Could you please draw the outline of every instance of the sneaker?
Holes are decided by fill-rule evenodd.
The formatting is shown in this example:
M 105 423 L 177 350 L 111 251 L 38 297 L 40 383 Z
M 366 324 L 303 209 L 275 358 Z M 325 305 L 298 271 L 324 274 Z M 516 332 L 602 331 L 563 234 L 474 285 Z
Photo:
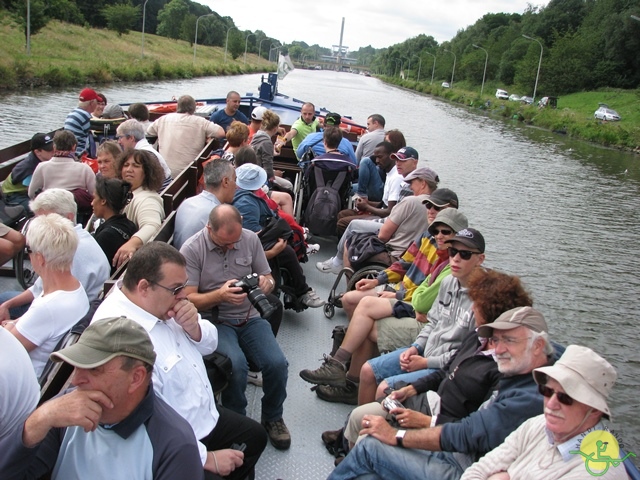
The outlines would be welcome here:
M 316 253 L 320 250 L 320 245 L 318 244 L 307 244 L 306 251 L 307 255 L 310 255 Z
M 315 370 L 302 370 L 299 375 L 304 380 L 312 384 L 322 385 L 345 386 L 346 382 L 346 369 L 344 365 L 331 357 L 325 354 L 322 366 Z
M 263 421 L 262 424 L 267 432 L 271 443 L 277 450 L 286 450 L 290 448 L 291 442 L 291 438 L 290 433 L 282 418 L 273 422 Z
M 346 386 L 339 386 L 321 385 L 316 388 L 316 393 L 320 399 L 330 402 L 339 403 L 344 403 L 350 405 L 358 405 L 358 385 L 353 382 L 346 381 Z
M 326 302 L 319 297 L 313 289 L 311 289 L 299 298 L 299 302 L 306 306 L 310 308 L 318 308 L 323 306 Z
M 320 271 L 324 273 L 331 273 L 338 274 L 342 270 L 342 266 L 335 266 L 333 263 L 333 256 L 327 260 L 323 262 L 316 262 L 316 268 Z
M 302 227 L 303 231 L 304 240 L 308 240 L 311 237 L 309 229 L 306 227 Z
M 260 372 L 249 371 L 247 377 L 247 379 L 248 383 L 252 384 L 258 387 L 262 387 L 263 386 L 263 382 L 262 373 Z
M 343 433 L 343 429 L 342 428 L 340 429 L 331 431 L 326 431 L 322 433 L 321 438 L 323 442 L 325 445 L 330 444 L 334 444 Z

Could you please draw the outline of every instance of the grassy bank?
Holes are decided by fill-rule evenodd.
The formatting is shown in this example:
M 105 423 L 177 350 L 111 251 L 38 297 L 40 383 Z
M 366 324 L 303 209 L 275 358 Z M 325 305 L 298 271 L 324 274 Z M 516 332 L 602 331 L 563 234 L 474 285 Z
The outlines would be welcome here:
M 197 61 L 193 64 L 193 47 L 189 43 L 145 33 L 144 58 L 141 57 L 141 32 L 132 32 L 119 36 L 113 31 L 89 28 L 53 21 L 37 34 L 31 37 L 31 56 L 26 55 L 23 35 L 9 17 L 0 13 L 0 89 L 9 90 L 36 86 L 60 86 L 108 83 L 116 81 L 145 81 L 218 75 L 228 75 L 269 71 L 274 68 L 273 64 L 255 55 L 247 55 L 247 62 L 245 66 L 243 54 L 234 61 L 229 54 L 225 64 L 223 47 L 197 46 Z
M 495 89 L 503 87 L 485 83 L 484 96 L 480 96 L 479 87 L 456 83 L 453 89 L 442 88 L 439 82 L 419 82 L 388 77 L 384 77 L 383 80 L 402 87 L 440 97 L 465 106 L 485 110 L 492 114 L 514 119 L 576 138 L 615 148 L 630 150 L 640 153 L 640 90 L 607 90 L 570 94 L 559 98 L 557 109 L 548 108 L 541 109 L 532 105 L 524 105 L 517 102 L 499 100 L 494 97 Z M 621 115 L 622 120 L 618 122 L 602 122 L 594 119 L 593 114 L 598 107 L 598 103 L 606 103 Z

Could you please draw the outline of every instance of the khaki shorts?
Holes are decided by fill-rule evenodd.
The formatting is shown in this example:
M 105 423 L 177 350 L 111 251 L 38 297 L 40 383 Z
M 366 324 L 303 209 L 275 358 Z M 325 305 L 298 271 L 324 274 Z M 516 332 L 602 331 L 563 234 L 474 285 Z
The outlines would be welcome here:
M 8 234 L 11 230 L 11 229 L 12 228 L 8 227 L 2 223 L 0 223 L 0 237 L 3 237 Z
M 391 317 L 386 317 L 376 322 L 378 342 L 378 349 L 381 353 L 386 352 L 393 351 L 399 348 L 410 346 L 416 339 L 425 324 L 418 321 L 414 318 L 408 317 L 401 318 Z

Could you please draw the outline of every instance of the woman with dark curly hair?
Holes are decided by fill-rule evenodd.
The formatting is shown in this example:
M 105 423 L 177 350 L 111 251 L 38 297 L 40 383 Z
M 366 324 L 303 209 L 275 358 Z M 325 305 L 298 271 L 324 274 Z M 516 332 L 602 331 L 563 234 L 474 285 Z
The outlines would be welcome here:
M 131 191 L 131 184 L 120 179 L 113 178 L 109 179 L 102 176 L 96 176 L 96 187 L 92 203 L 94 217 L 105 220 L 93 233 L 95 239 L 105 253 L 110 263 L 118 249 L 132 237 L 138 229 L 137 225 L 127 218 L 122 212 L 134 197 Z M 116 269 L 112 266 L 112 273 Z
M 162 198 L 157 192 L 161 187 L 165 177 L 164 172 L 157 159 L 147 152 L 142 150 L 127 149 L 118 159 L 117 171 L 121 179 L 130 183 L 134 199 L 124 208 L 124 214 L 139 228 L 132 238 L 119 248 L 113 258 L 113 265 L 117 267 L 133 255 L 135 251 L 150 240 L 161 225 L 165 216 Z
M 490 397 L 498 382 L 500 374 L 492 353 L 492 348 L 486 339 L 479 339 L 477 331 L 469 332 L 456 353 L 444 367 L 392 392 L 390 397 L 403 404 L 403 408 L 393 408 L 387 411 L 377 402 L 367 404 L 359 407 L 352 412 L 344 436 L 353 444 L 357 439 L 363 417 L 367 414 L 385 416 L 389 421 L 402 428 L 427 428 L 461 419 L 478 409 L 481 404 Z M 473 310 L 477 327 L 493 322 L 501 314 L 514 308 L 532 305 L 532 301 L 518 277 L 493 270 L 487 270 L 478 268 L 470 276 L 467 287 L 470 298 L 474 301 Z M 376 399 L 384 396 L 388 386 L 385 380 L 379 386 Z

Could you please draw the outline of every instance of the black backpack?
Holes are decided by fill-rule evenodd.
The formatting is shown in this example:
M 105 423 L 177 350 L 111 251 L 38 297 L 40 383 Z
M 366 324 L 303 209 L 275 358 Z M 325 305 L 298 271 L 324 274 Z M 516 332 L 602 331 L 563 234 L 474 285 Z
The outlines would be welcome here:
M 312 234 L 322 236 L 334 236 L 336 231 L 337 219 L 338 212 L 341 210 L 342 203 L 339 191 L 350 172 L 346 171 L 341 171 L 332 182 L 326 185 L 324 179 L 321 168 L 315 167 L 314 172 L 316 183 L 316 188 L 309 200 L 305 213 L 305 224 Z

